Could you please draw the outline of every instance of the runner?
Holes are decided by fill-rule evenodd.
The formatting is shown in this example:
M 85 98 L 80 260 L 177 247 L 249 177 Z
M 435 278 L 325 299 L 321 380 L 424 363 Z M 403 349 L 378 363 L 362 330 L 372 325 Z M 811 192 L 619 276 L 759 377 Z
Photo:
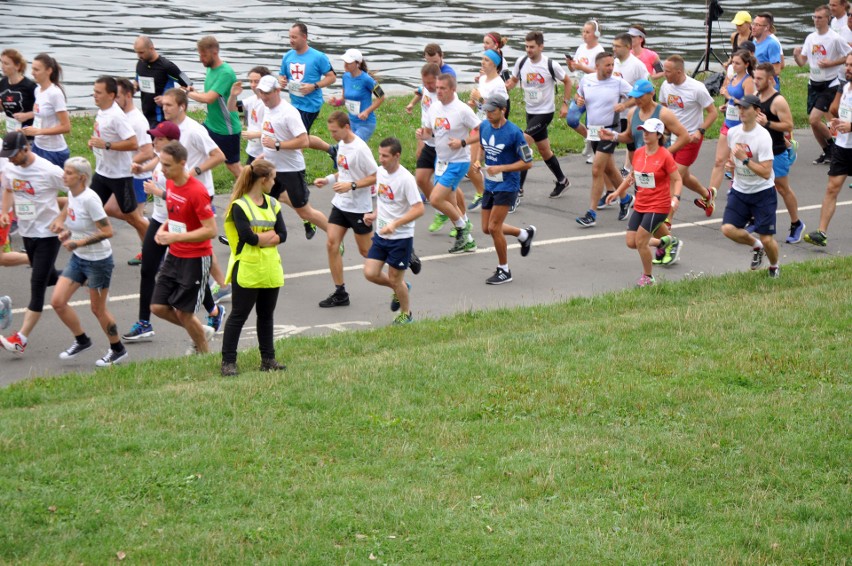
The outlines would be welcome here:
M 419 197 L 415 179 L 400 163 L 402 147 L 398 139 L 391 137 L 381 141 L 379 145 L 379 161 L 382 166 L 378 168 L 376 184 L 377 188 L 376 229 L 364 266 L 364 274 L 367 281 L 393 289 L 393 294 L 390 305 L 391 312 L 402 311 L 394 320 L 393 324 L 406 324 L 413 321 L 408 284 L 404 280 L 405 271 L 410 265 L 414 273 L 413 237 L 416 219 L 424 214 L 425 208 Z M 382 269 L 386 263 L 389 267 L 386 275 Z
M 25 126 L 31 126 L 33 122 L 33 111 L 35 100 L 36 83 L 31 79 L 23 75 L 28 64 L 21 53 L 14 49 L 4 49 L 0 55 L 0 64 L 3 76 L 0 80 L 0 97 L 5 115 L 5 125 L 7 134 Z
M 784 65 L 784 61 L 780 43 L 777 38 L 773 35 L 774 23 L 774 18 L 770 12 L 763 12 L 756 15 L 751 24 L 752 40 L 755 46 L 755 57 L 758 63 L 769 63 L 774 66 L 776 73 L 776 83 L 775 88 L 780 91 L 780 74 Z
M 320 188 L 328 186 L 336 193 L 332 200 L 332 208 L 327 225 L 327 251 L 329 267 L 336 290 L 326 298 L 319 302 L 319 307 L 326 308 L 350 305 L 350 299 L 345 287 L 343 264 L 340 251 L 343 239 L 351 227 L 359 250 L 363 257 L 367 257 L 370 247 L 373 220 L 376 216 L 370 188 L 376 183 L 377 165 L 368 144 L 352 131 L 347 113 L 335 110 L 328 119 L 328 129 L 331 136 L 338 144 L 337 163 L 339 172 L 314 180 L 314 184 Z
M 86 334 L 74 309 L 68 303 L 76 291 L 85 284 L 88 288 L 91 311 L 100 324 L 110 344 L 106 354 L 94 363 L 98 367 L 107 367 L 127 361 L 129 355 L 119 337 L 115 319 L 106 306 L 114 267 L 112 250 L 109 240 L 113 235 L 112 228 L 99 196 L 87 186 L 92 179 L 92 170 L 88 160 L 82 157 L 72 157 L 66 162 L 64 170 L 64 182 L 69 194 L 68 203 L 51 227 L 51 231 L 57 234 L 64 248 L 72 253 L 68 263 L 58 280 L 52 296 L 51 305 L 60 319 L 68 328 L 75 338 L 74 344 L 58 355 L 61 360 L 73 359 L 94 345 L 90 337 Z
M 714 101 L 704 84 L 685 74 L 683 57 L 672 55 L 664 62 L 664 71 L 666 79 L 660 87 L 659 98 L 662 104 L 672 111 L 679 121 L 689 131 L 689 142 L 676 151 L 671 152 L 678 165 L 684 186 L 699 194 L 700 198 L 694 200 L 695 205 L 704 210 L 707 217 L 711 216 L 715 208 L 716 187 L 704 188 L 696 177 L 690 173 L 690 167 L 697 159 L 706 131 L 716 120 L 718 113 Z
M 437 81 L 437 100 L 433 102 L 429 110 L 427 125 L 416 130 L 417 139 L 424 140 L 434 137 L 436 150 L 435 183 L 430 195 L 430 204 L 448 217 L 456 229 L 455 242 L 449 253 L 472 252 L 476 250 L 476 243 L 471 234 L 471 224 L 467 217 L 462 197 L 458 197 L 459 185 L 470 166 L 470 151 L 467 147 L 470 131 L 476 128 L 480 123 L 473 111 L 456 97 L 456 80 L 451 74 L 440 74 Z M 459 199 L 463 204 L 458 206 Z
M 14 205 L 18 220 L 18 232 L 22 237 L 27 256 L 32 267 L 30 278 L 30 300 L 24 315 L 24 319 L 19 331 L 7 337 L 0 336 L 0 342 L 6 350 L 20 355 L 24 353 L 29 337 L 41 316 L 47 287 L 55 285 L 59 275 L 55 267 L 55 262 L 60 246 L 59 240 L 50 227 L 59 215 L 60 210 L 57 201 L 58 192 L 66 190 L 63 181 L 63 170 L 32 151 L 24 133 L 17 131 L 5 135 L 0 157 L 9 159 L 3 173 L 4 180 L 2 204 L 0 208 L 0 227 L 10 226 L 10 213 Z
M 614 65 L 612 76 L 622 78 L 632 87 L 640 80 L 648 80 L 650 75 L 642 61 L 632 54 L 631 47 L 632 43 L 631 36 L 625 32 L 615 36 L 612 45 L 612 52 L 614 56 Z M 621 168 L 620 172 L 623 177 L 627 175 L 631 167 L 633 154 L 636 146 L 632 143 L 628 143 L 624 164 Z M 623 132 L 627 127 L 627 111 L 621 113 L 620 120 L 620 128 Z
M 21 128 L 27 138 L 34 139 L 31 151 L 61 168 L 70 155 L 68 147 L 63 134 L 70 133 L 71 129 L 70 117 L 67 110 L 65 93 L 61 85 L 62 69 L 54 58 L 43 52 L 35 57 L 31 67 L 33 77 L 38 86 L 35 93 L 34 115 L 32 125 Z
M 605 49 L 599 44 L 600 32 L 598 22 L 592 19 L 584 24 L 582 31 L 583 42 L 577 49 L 573 57 L 566 55 L 566 63 L 578 86 L 586 74 L 595 74 L 595 57 Z M 583 154 L 587 159 L 586 164 L 592 164 L 594 153 L 591 148 L 591 143 L 587 138 L 585 126 L 581 121 L 581 117 L 586 111 L 585 107 L 578 106 L 574 99 L 570 97 L 570 93 L 566 90 L 565 99 L 570 101 L 566 120 L 568 125 L 585 139 Z
M 246 165 L 251 164 L 263 151 L 261 143 L 263 118 L 265 113 L 266 107 L 257 95 L 257 87 L 261 78 L 272 74 L 266 66 L 258 66 L 251 69 L 248 73 L 249 86 L 252 94 L 243 100 L 238 100 L 238 96 L 243 92 L 243 84 L 239 81 L 235 82 L 231 90 L 227 105 L 229 111 L 239 111 L 243 112 L 246 127 L 242 132 L 242 139 L 246 141 Z
M 136 81 L 140 95 L 142 112 L 149 124 L 146 128 L 153 128 L 165 119 L 161 107 L 161 97 L 168 90 L 179 85 L 183 87 L 190 86 L 191 81 L 173 62 L 160 55 L 155 48 L 152 40 L 147 35 L 141 35 L 136 38 L 133 48 L 138 58 L 136 66 Z
M 548 134 L 548 126 L 552 120 L 555 109 L 555 100 L 556 81 L 561 81 L 564 87 L 563 102 L 560 112 L 560 118 L 565 118 L 568 112 L 568 102 L 571 90 L 571 80 L 559 64 L 552 61 L 543 55 L 544 37 L 541 31 L 533 31 L 526 34 L 525 45 L 526 55 L 518 59 L 506 87 L 509 91 L 519 83 L 523 87 L 527 116 L 525 133 L 530 146 L 534 142 L 542 158 L 556 180 L 554 188 L 548 197 L 557 199 L 571 185 L 562 170 L 558 160 L 551 150 Z M 522 195 L 527 171 L 521 171 L 520 194 Z
M 778 246 L 773 235 L 776 230 L 777 195 L 774 186 L 772 138 L 765 128 L 759 126 L 756 121 L 760 108 L 760 98 L 755 95 L 746 95 L 735 104 L 740 108 L 741 123 L 728 131 L 728 141 L 735 163 L 732 189 L 729 193 L 721 230 L 724 235 L 735 242 L 752 247 L 753 251 L 751 270 L 758 270 L 761 266 L 765 255 L 770 263 L 768 274 L 774 279 L 780 276 Z M 750 218 L 754 218 L 754 235 L 744 229 Z
M 313 123 L 319 114 L 323 103 L 322 88 L 330 86 L 336 81 L 336 75 L 326 54 L 308 46 L 308 28 L 304 23 L 296 22 L 289 29 L 289 41 L 291 48 L 282 58 L 279 80 L 281 88 L 287 90 L 290 95 L 290 103 L 298 110 L 304 125 L 306 132 L 310 132 Z
M 12 225 L 17 222 L 13 209 L 10 210 L 9 223 L 5 225 L 0 224 L 0 266 L 5 267 L 12 267 L 20 265 L 29 265 L 29 259 L 25 253 L 12 251 L 10 235 Z M 10 160 L 0 157 L 0 192 L 5 184 L 4 171 Z
M 828 240 L 828 227 L 836 209 L 836 204 L 839 193 L 848 176 L 852 174 L 852 117 L 852 53 L 845 59 L 845 77 L 847 82 L 843 88 L 837 91 L 830 109 L 832 115 L 839 116 L 830 122 L 830 126 L 836 136 L 836 150 L 833 154 L 828 174 L 829 178 L 825 196 L 822 203 L 820 214 L 819 229 L 808 234 L 803 238 L 809 243 L 819 246 L 826 247 Z
M 627 179 L 623 181 L 616 192 L 606 198 L 611 202 L 624 197 L 630 185 L 635 185 L 636 189 L 634 211 L 629 220 L 626 235 L 626 244 L 628 248 L 637 250 L 642 264 L 643 272 L 636 285 L 640 287 L 654 285 L 652 249 L 662 250 L 677 241 L 676 237 L 669 235 L 666 226 L 666 218 L 677 209 L 681 198 L 682 184 L 678 168 L 671 153 L 662 145 L 665 129 L 664 123 L 656 118 L 650 118 L 636 128 L 642 132 L 643 142 L 633 155 L 633 170 Z M 659 238 L 653 237 L 662 230 L 666 235 Z M 675 255 L 670 264 L 677 261 L 679 256 Z M 678 243 L 677 254 L 682 249 L 682 245 Z
M 237 349 L 243 327 L 253 308 L 257 314 L 256 330 L 261 357 L 260 371 L 277 371 L 287 369 L 275 359 L 274 334 L 274 315 L 280 288 L 284 282 L 281 260 L 277 246 L 285 242 L 287 234 L 279 202 L 268 195 L 275 183 L 276 173 L 274 165 L 267 160 L 260 160 L 244 168 L 234 187 L 225 219 L 225 230 L 232 249 L 225 280 L 232 284 L 234 290 L 232 303 L 233 309 L 225 325 L 222 350 L 221 375 L 226 376 L 238 376 Z
M 627 32 L 631 39 L 632 54 L 643 62 L 652 79 L 657 79 L 664 76 L 664 68 L 658 53 L 646 47 L 646 42 L 647 34 L 643 25 L 636 23 L 631 23 Z
M 212 246 L 210 240 L 216 236 L 216 225 L 209 197 L 205 188 L 201 182 L 187 174 L 187 150 L 178 142 L 169 142 L 161 151 L 160 160 L 162 171 L 167 180 L 166 206 L 168 213 L 168 221 L 160 227 L 155 237 L 157 243 L 170 248 L 160 270 L 152 296 L 151 311 L 160 318 L 185 329 L 192 342 L 187 354 L 206 353 L 210 350 L 208 344 L 215 334 L 214 329 L 201 323 L 194 313 L 201 304 L 211 264 Z
M 505 223 L 506 216 L 515 202 L 520 186 L 520 171 L 530 169 L 532 165 L 532 152 L 521 129 L 506 119 L 505 114 L 508 99 L 497 93 L 488 98 L 482 106 L 487 118 L 479 128 L 479 140 L 485 155 L 485 194 L 482 205 L 482 229 L 486 235 L 490 234 L 493 240 L 498 260 L 498 265 L 493 275 L 486 280 L 486 284 L 499 285 L 512 281 L 512 274 L 508 264 L 506 235 L 516 237 L 520 243 L 522 258 L 529 254 L 536 232 L 536 227 L 531 225 L 525 229 L 520 229 Z
M 738 11 L 730 22 L 736 27 L 735 31 L 730 35 L 731 49 L 732 56 L 723 64 L 726 70 L 731 66 L 733 54 L 742 49 L 741 44 L 747 41 L 753 43 L 753 38 L 751 26 L 752 18 L 749 12 L 745 11 Z
M 441 74 L 450 74 L 455 78 L 456 74 L 453 68 L 444 61 L 444 54 L 440 45 L 436 43 L 430 43 L 425 46 L 423 54 L 424 60 L 428 63 L 433 63 L 438 65 Z

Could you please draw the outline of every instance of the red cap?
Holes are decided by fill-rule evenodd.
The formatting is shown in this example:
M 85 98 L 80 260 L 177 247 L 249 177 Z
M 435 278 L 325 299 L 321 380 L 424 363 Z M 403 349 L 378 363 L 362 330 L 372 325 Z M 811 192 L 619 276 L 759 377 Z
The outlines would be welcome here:
M 180 130 L 178 126 L 169 121 L 163 121 L 154 128 L 146 132 L 154 138 L 158 137 L 167 138 L 170 140 L 180 140 Z

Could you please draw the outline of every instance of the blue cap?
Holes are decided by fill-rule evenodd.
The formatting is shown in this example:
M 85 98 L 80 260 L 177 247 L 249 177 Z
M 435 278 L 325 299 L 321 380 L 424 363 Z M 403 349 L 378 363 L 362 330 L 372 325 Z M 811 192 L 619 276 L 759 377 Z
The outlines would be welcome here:
M 627 95 L 632 98 L 637 98 L 649 93 L 654 93 L 655 91 L 653 84 L 650 81 L 643 79 L 637 81 L 634 85 L 632 90 Z

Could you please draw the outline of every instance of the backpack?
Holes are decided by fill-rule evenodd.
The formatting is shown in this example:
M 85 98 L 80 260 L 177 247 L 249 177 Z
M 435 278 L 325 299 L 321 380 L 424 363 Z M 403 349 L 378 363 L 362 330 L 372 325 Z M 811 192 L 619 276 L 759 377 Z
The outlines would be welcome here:
M 715 96 L 719 94 L 722 86 L 724 82 L 724 73 L 712 73 L 707 75 L 703 81 L 703 82 L 711 96 Z

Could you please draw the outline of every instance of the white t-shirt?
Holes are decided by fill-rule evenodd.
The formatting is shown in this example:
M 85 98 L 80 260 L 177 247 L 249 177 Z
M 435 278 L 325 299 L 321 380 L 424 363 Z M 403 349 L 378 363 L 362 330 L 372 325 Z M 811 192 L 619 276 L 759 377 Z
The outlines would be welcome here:
M 498 75 L 490 81 L 484 75 L 479 78 L 478 85 L 479 94 L 482 99 L 486 100 L 490 97 L 495 95 L 500 96 L 507 100 L 510 98 L 504 82 L 502 78 Z M 482 109 L 482 103 L 477 101 L 477 118 L 481 121 L 486 119 L 486 113 Z
M 401 218 L 409 211 L 412 206 L 421 201 L 420 194 L 414 177 L 410 172 L 400 165 L 393 174 L 387 172 L 384 167 L 379 167 L 377 175 L 377 205 L 376 234 L 387 224 Z M 391 240 L 410 238 L 414 236 L 415 222 L 411 222 L 400 226 L 390 235 L 379 235 L 379 237 Z
M 65 228 L 71 231 L 70 240 L 76 240 L 85 239 L 100 232 L 95 222 L 107 217 L 99 196 L 91 189 L 87 187 L 81 194 L 75 197 L 69 190 L 68 197 L 68 206 L 65 224 Z M 102 260 L 112 255 L 111 245 L 108 238 L 90 245 L 80 247 L 72 252 L 80 258 L 91 261 Z
M 742 123 L 728 130 L 727 138 L 728 146 L 733 150 L 737 144 L 746 144 L 749 159 L 758 162 L 772 161 L 774 157 L 772 149 L 772 139 L 766 128 L 757 125 L 749 132 L 745 131 Z M 774 187 L 774 172 L 770 167 L 770 175 L 769 180 L 759 176 L 743 164 L 741 160 L 732 157 L 735 165 L 733 188 L 738 191 L 745 194 L 753 194 Z
M 43 238 L 56 236 L 49 229 L 49 225 L 60 215 L 57 200 L 58 193 L 65 190 L 63 179 L 63 169 L 36 155 L 35 161 L 27 167 L 20 167 L 8 162 L 4 171 L 4 190 L 12 192 L 15 204 L 15 209 L 18 220 L 19 232 L 22 237 Z
M 555 87 L 554 76 L 557 81 L 563 81 L 566 75 L 564 69 L 556 62 L 552 63 L 554 77 L 550 74 L 548 62 L 548 57 L 542 55 L 539 61 L 535 63 L 526 56 L 519 58 L 514 67 L 512 76 L 518 79 L 523 89 L 527 114 L 546 114 L 555 112 Z M 520 63 L 525 60 L 523 69 L 519 69 Z
M 431 125 L 429 121 L 429 111 L 433 103 L 437 101 L 437 93 L 430 91 L 424 86 L 422 86 L 420 91 L 422 96 L 420 101 L 421 111 L 421 127 L 427 128 L 431 128 Z M 435 144 L 432 139 L 424 140 L 424 144 L 435 148 Z
M 187 170 L 194 171 L 195 167 L 200 165 L 209 158 L 210 153 L 218 147 L 204 127 L 192 118 L 186 116 L 178 126 L 181 133 L 180 142 L 187 150 Z M 209 195 L 213 196 L 215 192 L 212 171 L 208 170 L 196 177 L 207 189 Z
M 830 21 L 830 29 L 842 36 L 843 29 L 848 29 L 848 23 L 847 21 L 848 15 L 844 15 L 840 18 L 832 17 Z
M 659 89 L 659 102 L 672 111 L 689 133 L 697 132 L 704 120 L 703 109 L 715 103 L 704 84 L 691 77 L 686 77 L 684 82 L 679 85 L 675 85 L 665 80 Z
M 360 138 L 356 136 L 350 143 L 340 142 L 338 148 L 337 160 L 338 166 L 338 182 L 356 182 L 377 172 L 378 166 L 368 145 Z M 372 212 L 372 200 L 370 187 L 360 187 L 356 190 L 343 193 L 335 193 L 331 202 L 333 206 L 345 212 L 362 213 Z
M 623 78 L 612 76 L 603 80 L 598 79 L 597 74 L 588 74 L 581 80 L 577 93 L 585 99 L 587 123 L 590 126 L 605 126 L 609 127 L 618 125 L 619 113 L 614 111 L 614 106 L 627 98 L 627 94 L 632 90 L 632 86 Z
M 152 218 L 161 224 L 164 224 L 168 218 L 167 209 L 165 199 L 157 196 L 153 196 L 153 201 Z M 164 191 L 167 189 L 166 184 L 167 180 L 162 172 L 161 164 L 158 162 L 155 168 L 151 172 L 151 179 L 159 189 Z
M 841 92 L 841 96 L 839 108 L 839 119 L 846 122 L 852 122 L 852 82 L 847 82 L 844 86 Z M 838 146 L 852 150 L 852 133 L 841 133 L 836 136 L 835 142 Z
M 622 78 L 632 86 L 640 79 L 650 80 L 650 75 L 644 63 L 634 55 L 630 53 L 626 60 L 622 62 L 619 58 L 614 58 L 614 65 L 613 76 Z
M 52 83 L 44 92 L 38 85 L 35 92 L 34 116 L 33 128 L 51 128 L 61 124 L 56 114 L 60 112 L 67 112 L 67 108 L 65 96 L 61 89 Z M 49 151 L 61 151 L 68 148 L 63 134 L 35 136 L 35 145 L 42 149 Z
M 573 58 L 574 62 L 579 63 L 588 67 L 595 68 L 595 59 L 598 54 L 604 51 L 604 47 L 598 43 L 595 47 L 590 48 L 583 42 L 577 49 Z M 588 74 L 578 69 L 579 70 L 574 71 L 574 77 L 579 81 Z
M 455 96 L 452 102 L 446 106 L 435 98 L 429 112 L 429 123 L 434 135 L 437 160 L 444 163 L 465 162 L 470 162 L 470 150 L 469 146 L 452 149 L 448 146 L 450 138 L 460 139 L 466 139 L 470 131 L 479 126 L 481 122 L 468 105 L 462 102 Z M 442 164 L 436 164 L 436 172 L 437 168 Z
M 266 107 L 256 95 L 252 95 L 242 101 L 247 126 L 246 131 L 253 132 L 261 132 Z M 251 156 L 256 158 L 263 153 L 263 148 L 261 144 L 261 138 L 247 140 L 246 153 Z
M 152 139 L 148 133 L 149 125 L 148 121 L 139 109 L 134 106 L 131 111 L 125 113 L 136 136 L 139 149 L 140 151 L 144 146 L 152 143 Z M 152 176 L 149 171 L 144 173 L 136 174 L 132 175 L 136 179 L 148 179 Z
M 849 29 L 848 25 L 844 25 L 839 34 L 842 40 L 848 44 L 852 45 L 852 30 Z
M 818 67 L 819 60 L 836 60 L 848 54 L 852 49 L 836 32 L 829 30 L 825 34 L 821 35 L 816 32 L 809 33 L 802 46 L 802 54 L 806 56 L 809 67 L 809 80 L 817 82 L 831 81 L 837 78 L 844 68 L 844 64 L 823 68 Z
M 292 140 L 302 134 L 307 133 L 298 111 L 289 103 L 283 100 L 274 108 L 266 108 L 261 129 L 263 137 L 270 137 L 274 140 L 284 142 Z M 293 172 L 304 171 L 306 167 L 304 157 L 301 149 L 282 149 L 278 151 L 264 147 L 263 152 L 264 157 L 274 165 L 277 172 Z
M 107 110 L 99 109 L 96 116 L 93 131 L 94 136 L 111 143 L 119 142 L 134 137 L 135 133 L 128 118 L 115 101 Z M 121 151 L 92 148 L 96 161 L 96 172 L 106 178 L 117 179 L 131 176 L 132 151 Z

